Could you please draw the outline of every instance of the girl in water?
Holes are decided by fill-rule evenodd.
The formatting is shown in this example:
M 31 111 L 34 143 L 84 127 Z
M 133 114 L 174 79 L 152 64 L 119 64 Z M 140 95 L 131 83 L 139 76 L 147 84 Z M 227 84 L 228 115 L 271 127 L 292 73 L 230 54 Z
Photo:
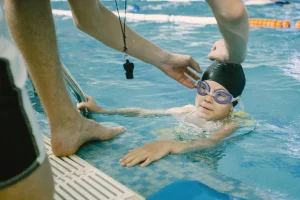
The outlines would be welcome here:
M 77 105 L 78 109 L 86 108 L 91 112 L 105 114 L 117 114 L 133 116 L 168 115 L 173 115 L 185 123 L 204 130 L 208 133 L 205 138 L 198 138 L 192 141 L 184 141 L 162 140 L 152 143 L 146 145 L 130 151 L 124 157 L 120 159 L 120 165 L 130 167 L 142 162 L 141 166 L 143 167 L 169 154 L 175 154 L 193 150 L 209 148 L 215 146 L 225 138 L 231 135 L 239 126 L 238 118 L 232 115 L 234 107 L 237 105 L 243 91 L 246 81 L 243 69 L 240 64 L 233 64 L 217 62 L 215 60 L 207 69 L 204 73 L 201 80 L 196 81 L 197 93 L 195 99 L 195 105 L 187 105 L 183 107 L 177 107 L 164 110 L 154 110 L 139 108 L 124 108 L 113 110 L 106 110 L 99 106 L 97 104 L 92 97 L 88 96 L 88 102 L 83 102 Z

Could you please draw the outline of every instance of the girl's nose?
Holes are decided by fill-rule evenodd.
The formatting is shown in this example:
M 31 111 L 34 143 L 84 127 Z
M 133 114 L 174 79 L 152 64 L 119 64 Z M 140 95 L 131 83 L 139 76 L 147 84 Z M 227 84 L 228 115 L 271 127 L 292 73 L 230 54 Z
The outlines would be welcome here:
M 213 99 L 213 95 L 212 95 L 208 93 L 207 95 L 206 95 L 204 100 L 208 103 L 212 103 Z

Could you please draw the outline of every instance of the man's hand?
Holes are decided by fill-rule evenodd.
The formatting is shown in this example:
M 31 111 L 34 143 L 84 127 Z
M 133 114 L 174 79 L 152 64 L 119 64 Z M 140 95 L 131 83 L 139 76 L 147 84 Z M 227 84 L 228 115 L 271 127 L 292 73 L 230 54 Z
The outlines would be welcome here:
M 187 87 L 190 88 L 195 88 L 195 83 L 191 79 L 191 78 L 195 80 L 201 79 L 199 77 L 188 68 L 189 67 L 193 69 L 199 73 L 202 73 L 202 69 L 201 71 L 199 64 L 190 56 L 186 55 L 173 54 L 170 54 L 163 64 L 157 67 L 170 77 L 175 80 Z
M 214 43 L 213 47 L 212 47 L 211 51 L 208 55 L 208 58 L 211 60 L 215 60 L 221 62 L 226 62 L 226 63 L 230 62 L 228 48 L 227 49 L 227 45 L 224 40 L 225 39 L 223 39 Z
M 248 13 L 243 1 L 241 0 L 206 0 L 212 10 L 215 17 L 217 21 L 219 30 L 224 40 L 217 41 L 213 46 L 212 50 L 208 57 L 212 60 L 215 60 L 223 62 L 230 63 L 240 64 L 244 62 L 247 54 L 247 49 L 249 34 L 249 22 Z
M 208 58 L 211 60 L 215 60 L 220 62 L 231 63 L 235 63 L 240 64 L 241 62 L 241 60 L 239 60 L 235 57 L 230 55 L 229 51 L 228 46 L 225 41 L 226 40 L 222 39 L 216 42 L 215 42 L 212 48 L 210 53 L 208 54 Z

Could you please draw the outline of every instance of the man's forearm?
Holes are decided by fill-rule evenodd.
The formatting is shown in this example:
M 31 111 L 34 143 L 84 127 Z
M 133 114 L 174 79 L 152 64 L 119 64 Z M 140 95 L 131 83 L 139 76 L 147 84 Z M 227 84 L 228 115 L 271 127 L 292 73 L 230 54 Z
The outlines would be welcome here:
M 75 23 L 78 28 L 101 42 L 106 45 L 112 48 L 122 52 L 124 47 L 123 37 L 118 17 L 105 7 L 97 0 L 68 0 L 70 6 L 72 11 L 73 17 Z M 156 66 L 160 66 L 169 56 L 169 52 L 161 48 L 150 42 L 126 26 L 126 42 L 128 50 L 128 54 L 141 60 Z
M 228 48 L 229 54 L 229 59 L 235 61 L 236 63 L 240 63 L 244 61 L 247 53 L 247 46 L 249 34 L 249 25 L 248 14 L 246 8 L 244 4 L 241 0 L 206 0 L 213 12 L 218 23 L 218 26 Z

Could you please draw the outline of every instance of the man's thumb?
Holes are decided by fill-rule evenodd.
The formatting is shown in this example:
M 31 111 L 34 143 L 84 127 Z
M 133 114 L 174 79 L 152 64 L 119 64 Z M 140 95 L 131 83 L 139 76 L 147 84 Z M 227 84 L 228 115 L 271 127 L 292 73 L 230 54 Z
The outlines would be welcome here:
M 208 55 L 208 58 L 211 60 L 216 60 L 217 56 L 215 51 L 211 51 Z

